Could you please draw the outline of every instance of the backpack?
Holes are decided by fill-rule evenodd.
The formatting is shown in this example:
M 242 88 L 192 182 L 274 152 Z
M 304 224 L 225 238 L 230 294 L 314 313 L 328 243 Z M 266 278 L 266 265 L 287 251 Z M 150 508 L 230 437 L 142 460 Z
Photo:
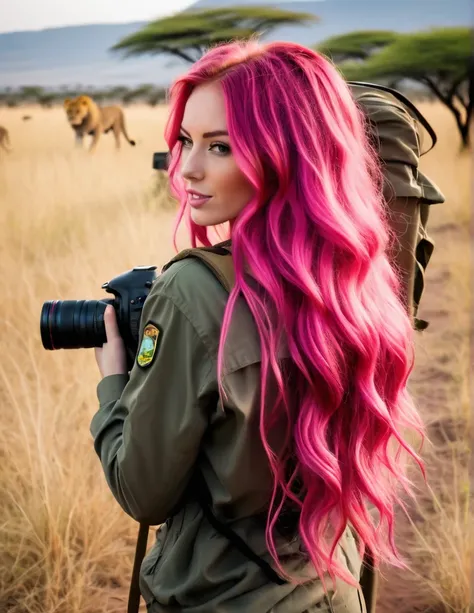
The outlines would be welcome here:
M 400 131 L 404 129 L 403 136 L 398 139 L 402 146 L 390 153 L 396 158 L 388 160 L 392 165 L 403 164 L 412 171 L 412 179 L 419 193 L 419 212 L 417 238 L 415 254 L 415 270 L 413 296 L 414 318 L 414 328 L 418 331 L 424 330 L 429 326 L 429 322 L 417 316 L 424 289 L 426 271 L 435 247 L 435 242 L 426 232 L 431 204 L 444 203 L 444 197 L 436 185 L 414 165 L 410 148 L 417 147 L 420 158 L 433 149 L 437 142 L 437 136 L 430 124 L 415 105 L 399 91 L 383 85 L 354 81 L 348 81 L 353 96 L 366 116 L 371 127 L 375 146 L 379 145 L 380 155 L 383 164 L 386 152 L 377 137 L 379 133 L 379 124 L 397 126 Z M 399 119 L 404 116 L 396 113 L 400 106 L 408 119 Z M 404 138 L 411 141 L 405 143 L 405 153 L 403 149 Z M 395 130 L 391 139 L 396 143 L 395 134 Z M 377 99 L 384 104 L 374 103 Z M 385 129 L 385 137 L 389 130 Z

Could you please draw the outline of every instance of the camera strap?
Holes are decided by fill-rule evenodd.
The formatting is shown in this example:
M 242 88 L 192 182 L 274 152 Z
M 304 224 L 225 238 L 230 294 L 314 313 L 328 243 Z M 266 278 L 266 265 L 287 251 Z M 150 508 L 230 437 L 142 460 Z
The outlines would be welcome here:
M 278 575 L 269 563 L 256 554 L 242 538 L 227 524 L 218 519 L 212 509 L 212 500 L 206 483 L 201 473 L 197 472 L 195 476 L 195 488 L 196 498 L 202 509 L 205 517 L 211 526 L 218 532 L 227 538 L 232 544 L 237 549 L 249 560 L 258 565 L 270 581 L 279 585 L 283 585 L 286 581 Z M 149 525 L 141 523 L 139 527 L 135 556 L 130 586 L 127 613 L 139 613 L 140 599 L 141 595 L 139 587 L 139 577 L 141 564 L 145 556 L 149 530 Z
M 145 556 L 146 552 L 148 538 L 149 528 L 148 524 L 140 523 L 138 534 L 134 561 L 130 585 L 127 613 L 139 613 L 141 595 L 139 585 L 139 577 L 141 564 Z
M 194 257 L 200 259 L 211 271 L 227 292 L 231 291 L 235 283 L 235 273 L 231 253 L 231 241 L 226 241 L 212 247 L 189 248 L 184 250 L 179 253 L 162 268 L 162 272 L 168 269 L 173 263 L 189 257 Z
M 286 581 L 280 577 L 270 565 L 253 551 L 245 541 L 227 524 L 219 520 L 214 513 L 212 509 L 212 498 L 204 478 L 201 472 L 197 471 L 195 476 L 194 487 L 195 497 L 200 505 L 207 520 L 215 530 L 224 536 L 248 559 L 258 565 L 270 581 L 279 585 L 283 585 Z

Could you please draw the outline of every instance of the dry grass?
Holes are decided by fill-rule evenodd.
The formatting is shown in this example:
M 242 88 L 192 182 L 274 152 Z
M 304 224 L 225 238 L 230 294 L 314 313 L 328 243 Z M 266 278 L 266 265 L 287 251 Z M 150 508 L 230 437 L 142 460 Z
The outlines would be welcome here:
M 471 560 L 473 552 L 473 514 L 470 505 L 472 498 L 469 468 L 472 440 L 471 404 L 472 394 L 469 384 L 472 366 L 471 343 L 472 326 L 471 249 L 471 190 L 470 177 L 471 157 L 470 153 L 459 154 L 459 138 L 450 114 L 442 107 L 428 103 L 420 106 L 437 131 L 439 142 L 436 148 L 422 159 L 422 169 L 437 182 L 446 197 L 446 203 L 431 207 L 428 231 L 435 241 L 435 250 L 428 269 L 420 316 L 430 321 L 430 328 L 417 336 L 417 361 L 410 386 L 428 426 L 429 441 L 424 453 L 428 476 L 428 488 L 419 479 L 420 492 L 417 504 L 411 510 L 411 520 L 400 516 L 398 543 L 412 568 L 412 573 L 386 570 L 380 593 L 380 613 L 417 613 L 468 613 L 471 600 Z
M 3 411 L 0 426 L 0 611 L 15 613 L 109 613 L 125 611 L 137 525 L 122 512 L 109 493 L 87 428 L 98 403 L 94 392 L 99 376 L 92 350 L 45 352 L 39 334 L 39 319 L 42 303 L 50 299 L 101 298 L 101 283 L 136 264 L 163 264 L 173 253 L 171 241 L 172 212 L 164 204 L 166 196 L 153 197 L 152 151 L 163 149 L 162 130 L 166 109 L 138 107 L 127 109 L 128 132 L 139 144 L 131 149 L 125 141 L 119 154 L 114 151 L 112 137 L 105 136 L 94 157 L 73 149 L 73 137 L 61 110 L 28 109 L 34 120 L 21 122 L 25 109 L 1 110 L 0 123 L 9 128 L 14 152 L 0 159 L 0 272 L 3 284 L 0 296 L 0 400 Z M 399 542 L 414 571 L 399 573 L 387 568 L 381 588 L 379 612 L 468 612 L 469 604 L 472 513 L 469 509 L 470 393 L 468 382 L 470 359 L 470 213 L 469 156 L 458 156 L 458 138 L 451 117 L 439 106 L 425 105 L 424 110 L 439 133 L 440 145 L 423 160 L 423 166 L 446 193 L 447 203 L 432 208 L 429 229 L 437 244 L 429 271 L 421 316 L 431 320 L 431 327 L 418 338 L 418 363 L 410 384 L 430 429 L 431 444 L 425 450 L 431 489 L 420 486 L 420 499 L 409 520 L 400 517 Z

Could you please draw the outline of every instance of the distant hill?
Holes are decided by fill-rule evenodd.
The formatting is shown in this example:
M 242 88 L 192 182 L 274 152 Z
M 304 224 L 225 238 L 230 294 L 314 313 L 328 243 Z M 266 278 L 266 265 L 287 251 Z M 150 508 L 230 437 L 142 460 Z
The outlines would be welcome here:
M 122 60 L 120 56 L 109 51 L 110 47 L 123 37 L 143 27 L 143 21 L 134 23 L 79 26 L 0 34 L 0 88 L 33 85 L 48 87 L 73 86 L 82 85 L 86 86 L 135 85 L 146 83 L 165 85 L 186 68 L 186 64 L 179 60 L 161 56 L 137 58 Z M 306 45 L 312 45 L 330 36 L 359 29 L 391 29 L 399 31 L 410 31 L 436 27 L 465 25 L 471 23 L 470 0 L 312 0 L 288 2 L 270 2 L 284 9 L 311 13 L 320 17 L 320 22 L 311 26 L 285 27 L 276 30 L 267 40 L 293 40 Z M 192 7 L 205 7 L 228 6 L 231 0 L 199 0 Z M 239 4 L 252 4 L 258 0 L 241 0 Z

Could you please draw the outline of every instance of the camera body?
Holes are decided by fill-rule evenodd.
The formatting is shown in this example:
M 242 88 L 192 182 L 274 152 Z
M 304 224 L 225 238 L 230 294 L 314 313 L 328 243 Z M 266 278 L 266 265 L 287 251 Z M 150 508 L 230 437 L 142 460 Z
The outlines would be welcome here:
M 162 170 L 167 171 L 169 164 L 169 152 L 155 152 L 153 155 L 152 165 L 154 170 Z
M 100 347 L 106 342 L 104 315 L 105 309 L 110 303 L 114 308 L 120 333 L 126 349 L 128 371 L 132 368 L 138 349 L 140 323 L 143 305 L 156 277 L 156 266 L 138 266 L 101 285 L 103 289 L 115 297 L 111 299 L 95 300 L 78 300 L 48 301 L 43 304 L 40 320 L 40 330 L 43 347 L 49 350 Z

